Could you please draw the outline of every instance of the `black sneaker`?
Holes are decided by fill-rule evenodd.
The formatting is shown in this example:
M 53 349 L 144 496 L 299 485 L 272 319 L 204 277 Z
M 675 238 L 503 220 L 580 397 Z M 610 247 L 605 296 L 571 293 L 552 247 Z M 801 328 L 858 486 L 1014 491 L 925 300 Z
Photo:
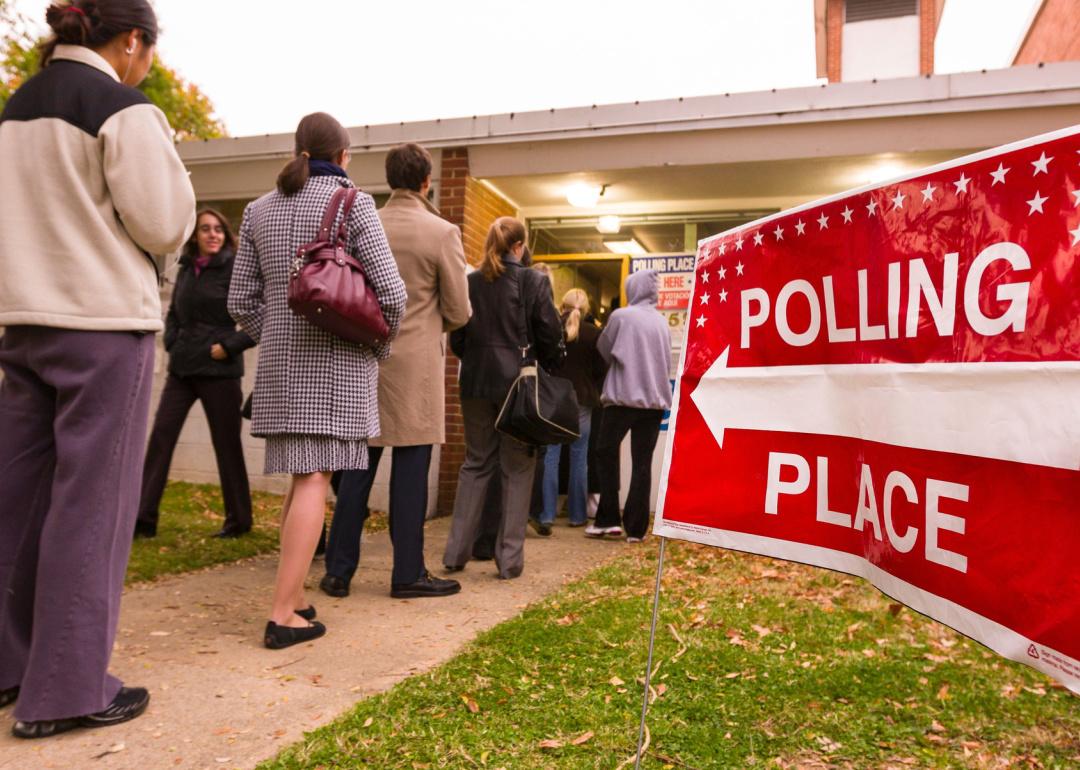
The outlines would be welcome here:
M 107 727 L 129 721 L 141 715 L 146 709 L 150 699 L 148 691 L 144 688 L 134 688 L 122 687 L 111 703 L 104 710 L 88 715 L 57 720 L 47 720 L 28 722 L 16 721 L 11 731 L 17 737 L 31 739 L 48 737 L 80 727 Z
M 459 582 L 455 580 L 438 578 L 425 571 L 417 581 L 411 584 L 391 585 L 391 597 L 396 598 L 418 598 L 448 596 L 458 593 L 461 587 Z
M 328 574 L 321 579 L 319 586 L 324 593 L 332 597 L 340 598 L 347 597 L 350 592 L 349 583 L 344 579 L 334 575 Z
M 528 523 L 537 534 L 542 537 L 548 537 L 552 535 L 552 528 L 550 524 L 542 522 L 529 516 Z

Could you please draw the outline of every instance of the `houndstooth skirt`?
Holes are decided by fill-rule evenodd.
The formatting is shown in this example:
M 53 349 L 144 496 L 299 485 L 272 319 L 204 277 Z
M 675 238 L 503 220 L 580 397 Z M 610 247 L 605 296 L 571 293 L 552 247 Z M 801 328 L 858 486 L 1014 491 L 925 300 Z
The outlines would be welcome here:
M 366 469 L 368 465 L 367 441 L 363 439 L 355 440 L 345 440 L 325 435 L 289 434 L 275 434 L 267 437 L 265 447 L 265 474 L 302 474 L 343 470 Z

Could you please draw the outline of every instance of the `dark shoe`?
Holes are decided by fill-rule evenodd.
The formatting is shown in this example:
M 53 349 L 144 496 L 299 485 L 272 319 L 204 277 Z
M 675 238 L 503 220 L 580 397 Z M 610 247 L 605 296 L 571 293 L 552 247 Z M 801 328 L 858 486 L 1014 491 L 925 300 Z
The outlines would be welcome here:
M 147 689 L 122 687 L 108 707 L 102 711 L 80 717 L 75 717 L 56 720 L 46 720 L 30 722 L 17 721 L 11 730 L 16 737 L 31 739 L 48 737 L 80 727 L 106 727 L 129 721 L 141 715 L 147 708 L 150 698 Z
M 222 539 L 236 539 L 250 532 L 250 527 L 248 528 L 224 528 L 212 536 L 213 538 Z
M 139 520 L 136 520 L 134 531 L 134 538 L 152 538 L 156 537 L 156 524 L 153 524 Z
M 296 628 L 278 625 L 272 621 L 267 622 L 264 637 L 264 645 L 270 649 L 282 649 L 290 646 L 319 638 L 325 634 L 326 628 L 322 623 L 315 621 L 306 627 Z
M 444 570 L 449 573 L 459 572 L 465 569 L 465 565 L 444 565 Z
M 550 524 L 542 522 L 529 516 L 528 523 L 537 534 L 542 537 L 548 537 L 552 535 L 552 528 Z
M 321 579 L 319 586 L 324 593 L 332 597 L 340 598 L 347 597 L 350 591 L 349 583 L 342 578 L 328 574 Z
M 2 708 L 13 703 L 17 700 L 20 689 L 19 685 L 11 688 L 0 690 L 0 708 Z
M 310 604 L 307 608 L 294 610 L 295 614 L 308 621 L 313 621 L 317 615 L 315 607 Z
M 391 597 L 396 598 L 418 598 L 448 596 L 458 593 L 461 587 L 459 581 L 434 577 L 429 572 L 425 571 L 419 580 L 411 584 L 391 585 Z
M 472 552 L 473 558 L 479 561 L 488 561 L 494 559 L 494 539 L 485 536 L 477 539 L 474 544 Z
M 568 526 L 572 528 L 578 528 L 586 526 L 589 520 L 579 522 L 571 521 L 568 522 Z

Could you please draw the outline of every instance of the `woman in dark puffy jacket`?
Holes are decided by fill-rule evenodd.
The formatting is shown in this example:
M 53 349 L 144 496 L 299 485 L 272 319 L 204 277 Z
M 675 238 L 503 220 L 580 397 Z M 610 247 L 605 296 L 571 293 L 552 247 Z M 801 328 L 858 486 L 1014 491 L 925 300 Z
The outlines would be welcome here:
M 203 209 L 198 216 L 196 229 L 185 248 L 165 324 L 164 345 L 169 355 L 168 374 L 158 407 L 145 460 L 140 507 L 134 535 L 148 538 L 156 535 L 160 503 L 175 446 L 191 406 L 196 400 L 201 401 L 209 426 L 219 471 L 225 510 L 225 524 L 215 537 L 232 538 L 250 531 L 252 524 L 250 492 L 241 439 L 243 352 L 255 344 L 249 335 L 237 329 L 227 307 L 236 241 L 225 217 L 213 209 Z

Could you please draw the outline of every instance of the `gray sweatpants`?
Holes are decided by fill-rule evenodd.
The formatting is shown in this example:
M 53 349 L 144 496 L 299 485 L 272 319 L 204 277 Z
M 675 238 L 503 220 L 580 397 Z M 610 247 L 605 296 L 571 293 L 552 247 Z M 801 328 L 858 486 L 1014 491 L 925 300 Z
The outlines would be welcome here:
M 114 698 L 122 683 L 107 672 L 118 621 L 120 599 L 138 505 L 154 359 L 154 335 L 141 333 L 80 331 L 30 326 L 9 327 L 0 342 L 0 481 L 0 689 L 21 686 L 14 717 L 26 721 L 50 720 L 99 712 Z
M 502 491 L 502 513 L 494 553 L 499 575 L 510 578 L 520 576 L 524 565 L 523 543 L 531 501 L 533 480 L 537 462 L 535 450 L 495 430 L 495 421 L 502 403 L 480 399 L 462 399 L 461 406 L 466 444 L 466 459 L 460 470 L 452 523 L 443 561 L 446 566 L 463 566 L 470 559 L 479 528 L 488 486 L 495 473 L 501 471 Z

